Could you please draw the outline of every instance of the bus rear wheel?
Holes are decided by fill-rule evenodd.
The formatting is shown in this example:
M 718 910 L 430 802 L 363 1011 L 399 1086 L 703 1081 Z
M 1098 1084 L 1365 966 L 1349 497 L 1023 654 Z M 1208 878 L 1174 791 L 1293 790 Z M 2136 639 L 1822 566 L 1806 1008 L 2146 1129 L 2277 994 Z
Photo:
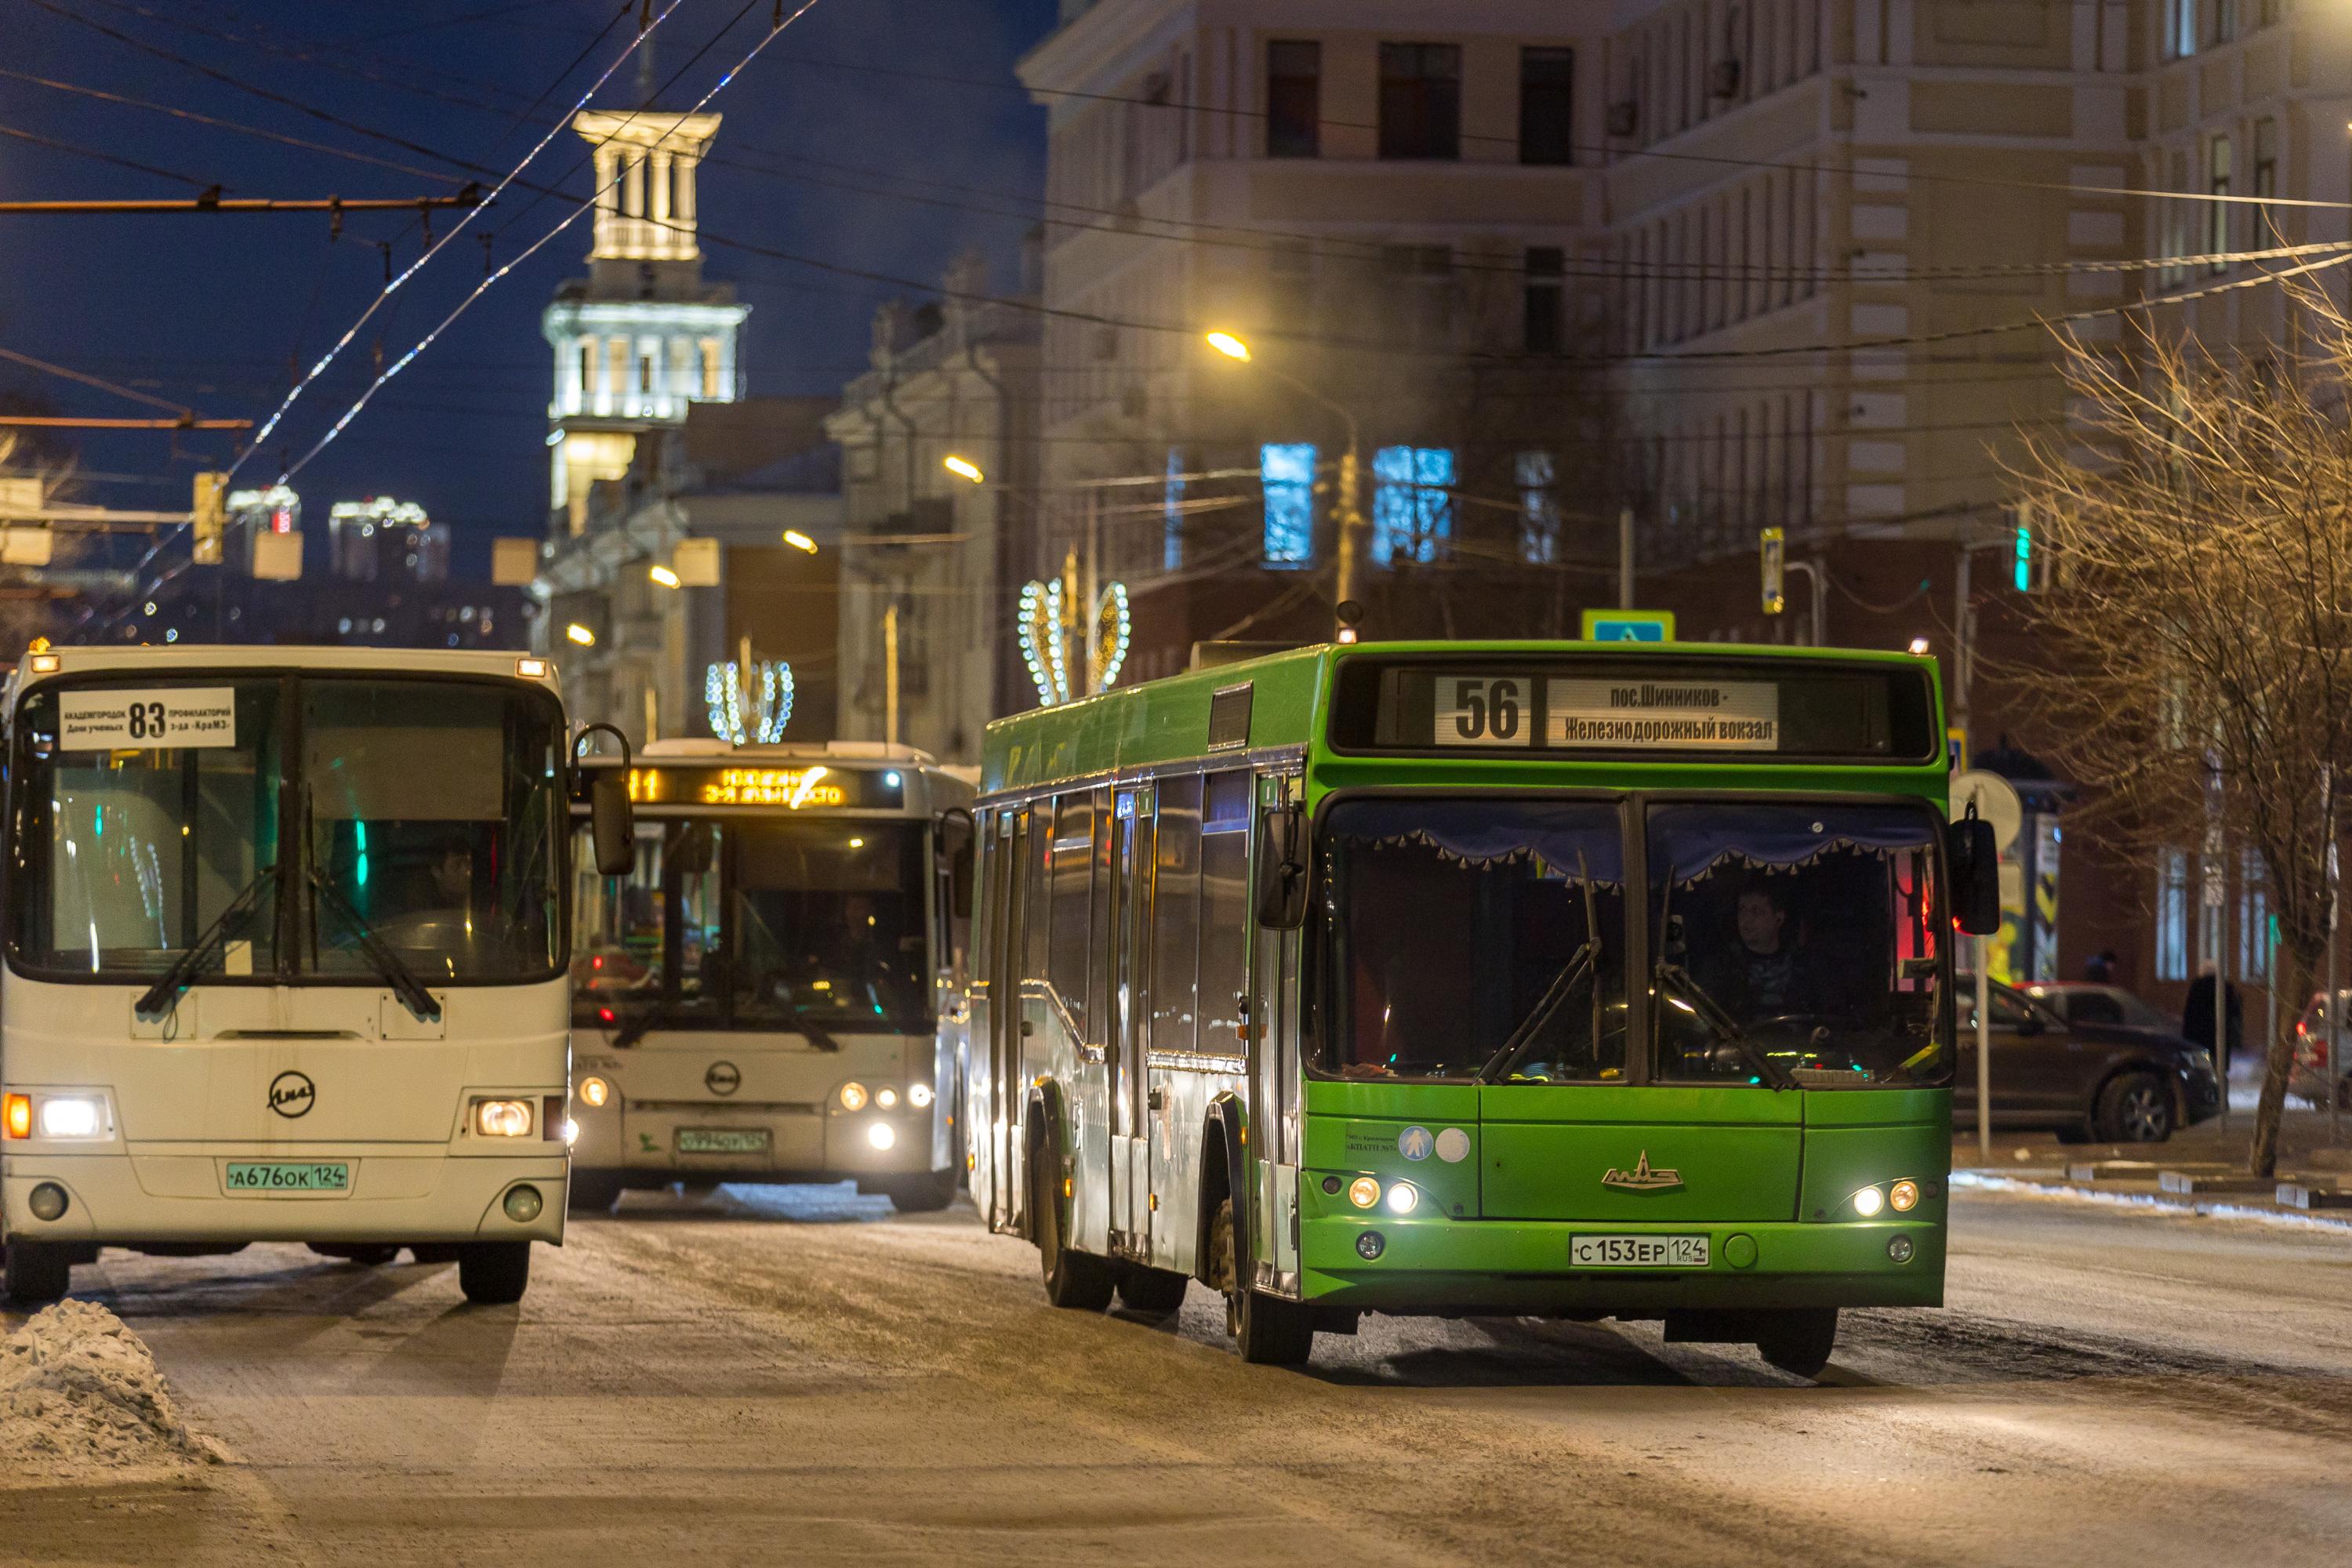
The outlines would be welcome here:
M 68 1247 L 56 1243 L 17 1238 L 7 1243 L 5 1268 L 5 1290 L 9 1299 L 19 1307 L 41 1307 L 64 1298 L 69 1291 L 72 1252 Z
M 1267 1294 L 1252 1287 L 1239 1250 L 1232 1198 L 1223 1199 L 1213 1223 L 1213 1256 L 1219 1260 L 1218 1285 L 1225 1296 L 1227 1331 L 1244 1362 L 1283 1366 L 1303 1365 L 1310 1357 L 1315 1331 L 1310 1312 L 1304 1305 Z
M 582 1170 L 575 1168 L 571 1174 L 568 1189 L 568 1205 L 571 1212 L 583 1214 L 609 1213 L 618 1202 L 624 1184 L 622 1173 L 615 1171 Z
M 530 1244 L 526 1241 L 465 1243 L 458 1254 L 459 1285 L 467 1301 L 479 1305 L 500 1305 L 517 1303 L 526 1292 L 530 1278 Z
M 1163 1318 L 1177 1311 L 1184 1301 L 1191 1280 L 1190 1275 L 1129 1262 L 1120 1268 L 1116 1287 L 1123 1308 L 1139 1314 Z
M 959 1172 L 950 1169 L 916 1174 L 860 1179 L 859 1190 L 887 1195 L 900 1213 L 925 1213 L 941 1211 L 952 1203 L 960 1185 Z
M 1114 1277 L 1108 1260 L 1071 1249 L 1067 1245 L 1067 1215 L 1047 1173 L 1039 1168 L 1033 1176 L 1032 1225 L 1039 1253 L 1043 1285 L 1050 1305 L 1076 1310 L 1101 1311 L 1109 1305 L 1114 1287 Z
M 1826 1368 L 1833 1351 L 1838 1327 L 1838 1309 L 1788 1310 L 1774 1313 L 1756 1342 L 1760 1355 L 1768 1363 L 1794 1376 L 1815 1378 Z

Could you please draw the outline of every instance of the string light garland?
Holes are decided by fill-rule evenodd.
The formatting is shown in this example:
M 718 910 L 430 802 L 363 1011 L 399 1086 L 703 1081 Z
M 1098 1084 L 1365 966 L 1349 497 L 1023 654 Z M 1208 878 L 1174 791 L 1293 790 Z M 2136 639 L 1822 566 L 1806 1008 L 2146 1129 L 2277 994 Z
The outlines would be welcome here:
M 1093 608 L 1094 645 L 1087 668 L 1088 684 L 1085 693 L 1072 689 L 1068 638 L 1073 628 L 1066 623 L 1066 591 L 1062 579 L 1031 581 L 1024 585 L 1019 595 L 1016 638 L 1042 707 L 1060 706 L 1080 696 L 1110 689 L 1123 668 L 1131 642 L 1131 608 L 1129 590 L 1122 582 L 1111 582 L 1097 593 Z
M 746 675 L 737 660 L 712 663 L 707 667 L 705 688 L 707 715 L 713 736 L 738 745 L 747 744 L 754 735 L 761 745 L 779 743 L 793 710 L 796 683 L 789 662 L 755 660 L 751 677 L 758 681 L 759 695 L 756 706 L 748 710 L 745 700 Z

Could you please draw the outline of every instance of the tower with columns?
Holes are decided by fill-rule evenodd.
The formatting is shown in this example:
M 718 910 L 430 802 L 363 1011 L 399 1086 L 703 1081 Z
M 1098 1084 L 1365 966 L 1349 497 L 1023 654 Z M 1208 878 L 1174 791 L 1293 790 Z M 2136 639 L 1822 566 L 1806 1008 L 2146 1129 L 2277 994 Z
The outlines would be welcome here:
M 551 405 L 551 510 L 557 535 L 578 535 L 588 527 L 590 486 L 630 472 L 641 435 L 682 422 L 691 402 L 734 402 L 741 395 L 737 344 L 748 307 L 736 303 L 731 286 L 704 282 L 698 237 L 698 165 L 720 126 L 718 115 L 588 110 L 576 115 L 573 127 L 593 149 L 596 201 L 589 277 L 563 284 L 543 316 L 543 331 L 554 356 Z

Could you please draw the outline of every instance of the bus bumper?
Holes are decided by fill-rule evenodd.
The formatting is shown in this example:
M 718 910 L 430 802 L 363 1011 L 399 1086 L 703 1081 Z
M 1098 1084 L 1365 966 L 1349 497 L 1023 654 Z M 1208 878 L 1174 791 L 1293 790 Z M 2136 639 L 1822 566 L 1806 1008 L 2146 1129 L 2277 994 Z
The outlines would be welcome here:
M 1301 1224 L 1301 1295 L 1317 1305 L 1410 1314 L 1659 1316 L 1667 1310 L 1942 1305 L 1946 1230 L 1935 1221 L 1704 1225 L 1391 1219 L 1368 1216 L 1310 1219 Z M 1569 1259 L 1572 1235 L 1707 1236 L 1709 1262 L 1705 1268 L 1571 1268 Z M 1911 1243 L 1907 1261 L 1895 1262 L 1898 1237 Z
M 724 1105 L 650 1109 L 613 1102 L 601 1109 L 589 1108 L 574 1098 L 570 1113 L 580 1132 L 572 1151 L 578 1168 L 660 1177 L 668 1181 L 810 1182 L 929 1173 L 950 1164 L 945 1118 L 932 1110 L 851 1114 L 814 1110 L 779 1111 Z M 718 1132 L 765 1146 L 704 1152 Z
M 290 1157 L 282 1151 L 223 1152 L 215 1147 L 205 1152 L 11 1154 L 0 1160 L 0 1219 L 9 1236 L 90 1243 L 309 1241 L 401 1243 L 497 1240 L 562 1241 L 569 1164 L 560 1151 L 524 1157 L 454 1157 L 441 1152 L 407 1155 L 312 1150 Z M 348 1163 L 351 1184 L 348 1193 L 230 1194 L 225 1184 L 231 1161 L 291 1159 Z M 38 1218 L 31 1196 L 44 1184 L 64 1190 L 67 1207 L 52 1220 Z M 509 1194 L 526 1185 L 539 1194 L 538 1213 L 520 1222 L 509 1214 Z

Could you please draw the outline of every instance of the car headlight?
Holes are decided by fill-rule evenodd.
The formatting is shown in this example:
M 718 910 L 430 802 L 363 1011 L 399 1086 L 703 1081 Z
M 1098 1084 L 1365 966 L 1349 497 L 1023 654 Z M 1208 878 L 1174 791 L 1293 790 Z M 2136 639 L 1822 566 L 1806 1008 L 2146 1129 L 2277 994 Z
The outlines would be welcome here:
M 46 1138 L 67 1139 L 91 1139 L 102 1135 L 103 1108 L 100 1099 L 89 1096 L 53 1096 L 41 1099 L 38 1120 L 41 1135 Z
M 609 1101 L 612 1090 L 608 1082 L 601 1078 L 591 1076 L 582 1079 L 579 1088 L 579 1096 L 583 1102 L 593 1109 L 601 1109 Z
M 855 1081 L 843 1084 L 838 1092 L 839 1102 L 844 1110 L 854 1113 L 865 1108 L 868 1099 L 867 1092 L 862 1085 Z
M 474 1128 L 481 1136 L 518 1138 L 530 1136 L 532 1131 L 532 1110 L 529 1100 L 510 1099 L 484 1099 L 474 1101 Z
M 1875 1217 L 1885 1205 L 1885 1196 L 1875 1185 L 1863 1189 L 1854 1194 L 1852 1201 L 1858 1215 L 1864 1218 Z
M 931 1105 L 936 1098 L 934 1089 L 929 1084 L 918 1082 L 910 1086 L 908 1094 L 908 1104 L 917 1110 L 926 1109 Z
M 2195 1069 L 2210 1073 L 2213 1071 L 2215 1065 L 2212 1052 L 2206 1048 L 2193 1048 L 2189 1054 L 2189 1061 Z

